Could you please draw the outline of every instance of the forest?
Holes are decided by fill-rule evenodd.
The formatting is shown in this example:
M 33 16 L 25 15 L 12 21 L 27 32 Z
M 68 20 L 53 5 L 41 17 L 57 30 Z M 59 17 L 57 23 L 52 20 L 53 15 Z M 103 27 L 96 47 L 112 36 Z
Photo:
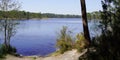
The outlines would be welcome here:
M 21 20 L 22 19 L 26 19 L 39 18 L 39 19 L 44 18 L 80 18 L 82 16 L 78 15 L 66 15 L 60 14 L 46 13 L 37 13 L 31 12 L 21 11 L 14 10 L 10 11 L 0 11 L 0 18 L 1 20 L 5 18 L 4 17 L 6 14 L 9 19 L 15 19 L 13 20 L 17 19 Z

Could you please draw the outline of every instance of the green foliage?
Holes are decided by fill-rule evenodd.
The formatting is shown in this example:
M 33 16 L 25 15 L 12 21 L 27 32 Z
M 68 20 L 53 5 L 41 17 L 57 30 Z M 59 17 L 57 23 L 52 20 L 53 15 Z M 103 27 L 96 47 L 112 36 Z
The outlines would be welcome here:
M 101 35 L 93 38 L 92 40 L 92 44 L 90 48 L 89 49 L 89 50 L 86 54 L 81 57 L 80 56 L 80 60 L 120 60 L 120 46 L 119 48 L 120 44 L 120 7 L 119 9 L 120 5 L 120 0 L 104 0 L 106 1 L 102 1 L 103 12 L 102 10 L 101 15 L 101 17 L 102 19 L 100 23 L 100 26 L 99 26 L 101 30 Z
M 13 20 L 18 19 L 24 19 L 37 18 L 41 18 L 41 16 L 42 18 L 41 13 L 34 13 L 22 11 L 12 10 L 10 11 L 5 11 L 7 12 L 1 11 L 0 12 L 0 19 L 4 19 L 4 17 L 5 19 L 4 14 L 8 17 L 7 18 L 11 19 L 15 19 Z
M 12 47 L 13 46 L 6 47 L 5 44 L 2 44 L 0 48 L 0 58 L 4 57 L 6 54 L 15 54 L 16 52 L 16 48 Z
M 93 38 L 92 41 L 92 45 L 90 47 L 88 52 L 79 58 L 79 60 L 120 60 L 120 53 L 119 42 L 115 40 L 112 38 L 113 36 L 108 35 L 110 36 L 101 35 L 101 36 Z
M 73 39 L 74 37 L 71 36 L 71 32 L 69 31 L 68 31 L 67 27 L 64 26 L 62 30 L 61 29 L 60 34 L 58 38 L 57 37 L 57 41 L 56 46 L 60 49 L 54 54 L 57 55 L 55 54 L 60 54 L 72 49 L 76 49 L 79 51 L 77 52 L 82 52 L 84 48 L 85 49 L 88 45 L 88 44 L 85 38 L 84 39 L 84 35 L 81 33 L 77 34 L 75 38 L 77 39 L 75 40 Z
M 63 28 L 60 33 L 60 35 L 57 40 L 57 45 L 56 45 L 59 49 L 60 53 L 64 53 L 64 52 L 72 49 L 72 44 L 73 44 L 71 35 L 70 34 L 67 30 L 67 27 L 63 27 Z
M 5 50 L 4 45 L 0 45 L 0 58 L 3 58 L 6 54 L 6 48 Z
M 65 15 L 59 14 L 48 13 L 44 13 L 43 12 L 42 17 L 53 18 L 81 18 L 81 16 L 79 15 L 67 15 L 69 14 Z
M 95 12 L 87 13 L 87 18 L 90 20 L 94 19 L 99 20 L 101 19 L 100 15 L 101 17 L 101 13 L 98 11 L 93 11 Z
M 38 18 L 80 18 L 82 16 L 76 15 L 65 15 L 59 14 L 45 13 L 41 14 L 43 13 L 36 13 L 23 11 L 12 10 L 10 11 L 5 11 L 7 12 L 3 11 L 0 11 L 0 19 L 4 19 L 6 15 L 8 17 L 6 18 L 13 19 L 15 20 L 16 19 L 25 19 Z
M 77 37 L 76 35 L 77 40 L 75 42 L 75 48 L 79 51 L 77 52 L 82 52 L 83 48 L 84 50 L 87 45 L 87 41 L 85 39 L 83 34 L 81 33 L 82 34 L 77 34 Z

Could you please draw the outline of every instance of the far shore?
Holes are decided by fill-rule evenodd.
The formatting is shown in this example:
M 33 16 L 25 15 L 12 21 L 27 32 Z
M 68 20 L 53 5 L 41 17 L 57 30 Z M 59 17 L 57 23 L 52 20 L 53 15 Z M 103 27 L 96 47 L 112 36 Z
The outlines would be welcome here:
M 37 20 L 46 19 L 50 19 L 48 18 L 27 18 L 29 19 L 25 18 L 6 18 L 8 19 L 3 18 L 5 19 L 0 19 L 1 20 Z M 69 18 L 70 18 L 70 17 L 69 16 Z M 72 17 L 71 16 L 71 18 L 72 18 Z

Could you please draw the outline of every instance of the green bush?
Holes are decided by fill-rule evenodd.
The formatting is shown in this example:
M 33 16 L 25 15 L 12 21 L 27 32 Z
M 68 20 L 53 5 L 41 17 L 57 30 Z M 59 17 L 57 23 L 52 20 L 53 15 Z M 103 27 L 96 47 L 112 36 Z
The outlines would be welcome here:
M 71 33 L 67 31 L 67 27 L 64 26 L 62 30 L 61 29 L 60 34 L 57 40 L 57 44 L 56 45 L 59 49 L 60 53 L 64 53 L 64 52 L 72 49 L 73 47 L 73 41 L 72 43 L 73 40 L 70 34 Z
M 15 48 L 11 46 L 6 47 L 5 44 L 1 44 L 3 45 L 0 45 L 0 58 L 6 55 L 7 54 L 12 54 L 16 53 L 16 48 Z
M 87 41 L 85 39 L 83 34 L 81 33 L 82 34 L 78 34 L 76 35 L 75 48 L 79 51 L 77 52 L 82 52 L 83 48 L 84 50 L 87 45 Z
M 3 44 L 1 45 L 0 46 L 0 58 L 2 58 L 5 54 L 6 56 L 6 51 L 5 53 L 6 50 Z
M 76 36 L 76 40 L 74 39 L 73 41 L 73 38 L 71 34 L 71 32 L 70 32 L 66 29 L 68 28 L 64 26 L 62 30 L 60 32 L 59 37 L 58 35 L 56 46 L 57 46 L 59 50 L 58 49 L 59 53 L 64 53 L 64 52 L 69 50 L 76 49 L 79 51 L 77 52 L 82 52 L 83 49 L 85 49 L 88 43 L 87 43 L 86 39 L 85 39 L 83 34 L 81 33 L 77 34 Z

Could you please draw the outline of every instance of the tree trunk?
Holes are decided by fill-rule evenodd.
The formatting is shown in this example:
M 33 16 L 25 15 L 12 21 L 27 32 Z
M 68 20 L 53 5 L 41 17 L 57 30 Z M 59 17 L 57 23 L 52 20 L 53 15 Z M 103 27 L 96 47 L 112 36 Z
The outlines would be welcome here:
M 7 20 L 5 20 L 4 31 L 4 41 L 5 39 L 4 43 L 7 48 Z
M 90 37 L 88 26 L 87 17 L 86 11 L 86 7 L 85 0 L 80 0 L 81 2 L 81 8 L 82 16 L 83 28 L 84 36 L 88 43 L 88 47 L 89 46 L 91 42 Z

